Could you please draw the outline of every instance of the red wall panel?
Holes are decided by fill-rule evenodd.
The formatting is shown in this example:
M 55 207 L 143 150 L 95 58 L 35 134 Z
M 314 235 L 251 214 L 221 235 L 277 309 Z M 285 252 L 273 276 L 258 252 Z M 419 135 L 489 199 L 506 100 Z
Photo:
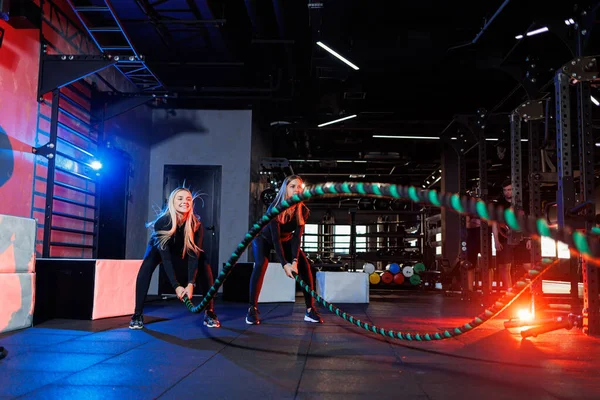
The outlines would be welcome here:
M 35 145 L 38 112 L 37 93 L 39 58 L 39 33 L 35 30 L 15 30 L 4 21 L 0 21 L 0 25 L 5 31 L 4 38 L 0 52 L 0 128 L 0 193 L 0 214 L 6 214 L 30 218 L 32 209 L 32 193 L 34 156 L 31 152 L 31 147 Z
M 40 46 L 38 30 L 16 30 L 1 20 L 0 25 L 5 31 L 3 45 L 0 49 L 0 200 L 0 214 L 4 214 L 36 218 L 39 224 L 36 249 L 40 256 L 42 249 L 47 172 L 47 159 L 31 154 L 31 148 L 45 144 L 49 141 L 52 93 L 44 94 L 44 102 L 38 103 L 37 94 Z M 90 130 L 89 115 L 62 98 L 60 104 L 59 122 L 57 150 L 77 160 L 89 163 L 96 152 L 96 145 L 79 137 L 73 130 L 84 136 L 97 140 L 97 133 Z M 44 7 L 44 20 L 42 31 L 45 41 L 49 43 L 47 54 L 77 54 L 94 53 L 95 48 L 89 46 L 77 47 L 82 44 L 81 36 L 75 34 L 74 26 L 64 18 L 66 13 L 73 22 L 79 25 L 69 6 L 65 2 L 58 0 L 52 5 L 46 1 Z M 88 85 L 77 82 L 72 85 L 61 89 L 61 93 L 85 109 L 89 111 L 91 93 Z M 53 205 L 56 212 L 88 218 L 94 218 L 93 208 L 78 206 L 54 200 Z M 91 192 L 95 192 L 95 183 L 57 170 L 56 180 Z M 54 217 L 51 225 L 93 232 L 93 223 L 62 217 Z M 55 195 L 93 206 L 95 197 L 64 188 L 55 186 Z M 54 231 L 51 237 L 51 241 L 85 244 L 93 244 L 90 236 Z M 77 174 L 94 177 L 93 171 L 78 163 L 63 157 L 57 157 L 57 166 Z M 51 256 L 90 257 L 92 251 L 75 248 L 55 247 Z M 67 29 L 69 40 L 59 34 Z M 65 14 L 57 13 L 56 4 Z

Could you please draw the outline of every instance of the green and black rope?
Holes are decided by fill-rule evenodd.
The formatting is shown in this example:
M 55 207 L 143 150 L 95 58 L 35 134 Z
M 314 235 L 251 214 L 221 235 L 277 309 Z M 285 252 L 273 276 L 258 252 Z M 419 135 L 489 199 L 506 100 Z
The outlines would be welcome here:
M 345 320 L 369 332 L 372 332 L 387 337 L 409 341 L 430 341 L 447 339 L 461 335 L 470 331 L 496 316 L 508 307 L 529 287 L 557 262 L 549 260 L 545 260 L 542 264 L 535 267 L 527 273 L 501 298 L 494 303 L 494 305 L 488 308 L 482 313 L 466 324 L 441 332 L 440 331 L 419 333 L 414 332 L 410 333 L 392 330 L 380 327 L 364 322 L 341 310 L 339 308 L 325 300 L 300 279 L 298 275 L 294 274 L 296 280 L 300 286 L 331 312 Z M 519 292 L 513 292 L 516 288 Z
M 384 197 L 396 199 L 408 199 L 414 202 L 450 209 L 461 214 L 469 213 L 477 215 L 484 220 L 494 222 L 506 223 L 512 230 L 542 237 L 548 237 L 564 243 L 589 259 L 597 259 L 600 252 L 600 247 L 597 240 L 593 240 L 595 235 L 587 235 L 567 227 L 562 229 L 550 228 L 545 220 L 522 214 L 517 215 L 512 208 L 506 209 L 472 198 L 451 193 L 438 193 L 434 190 L 421 190 L 412 186 L 408 187 L 390 184 L 352 182 L 326 183 L 305 188 L 303 192 L 283 201 L 280 208 L 273 207 L 254 224 L 228 260 L 199 305 L 195 306 L 186 295 L 183 300 L 186 306 L 193 313 L 201 312 L 218 291 L 243 253 L 254 239 L 269 222 L 282 212 L 300 202 L 307 201 L 314 197 L 321 197 L 335 195 L 360 195 L 366 197 Z M 387 330 L 373 326 L 358 320 L 328 303 L 309 288 L 299 277 L 295 276 L 298 283 L 322 304 L 331 311 L 352 323 L 369 331 L 405 340 L 440 340 L 457 336 L 471 330 L 497 315 L 521 294 L 532 282 L 526 283 L 525 278 L 536 279 L 553 264 L 536 266 L 512 287 L 520 292 L 510 291 L 490 308 L 467 324 L 441 333 L 412 334 Z

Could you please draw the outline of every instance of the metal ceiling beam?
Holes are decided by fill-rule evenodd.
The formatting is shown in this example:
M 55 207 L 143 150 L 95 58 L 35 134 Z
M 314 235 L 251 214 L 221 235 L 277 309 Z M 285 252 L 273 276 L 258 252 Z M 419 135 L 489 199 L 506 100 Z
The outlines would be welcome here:
M 295 171 L 302 176 L 337 176 L 360 175 L 364 175 L 365 178 L 374 177 L 396 178 L 411 177 L 420 177 L 427 176 L 431 171 L 424 172 L 420 174 L 416 173 L 389 174 L 385 173 L 366 173 L 359 171 L 341 173 L 313 172 L 303 172 L 300 168 Z
M 174 66 L 183 67 L 187 66 L 194 67 L 207 67 L 205 68 L 218 67 L 220 68 L 225 67 L 242 67 L 246 64 L 243 62 L 211 62 L 181 61 L 154 61 L 149 63 L 158 66 Z
M 194 15 L 197 20 L 215 20 L 207 0 L 203 0 L 199 1 L 199 5 L 195 0 L 186 0 L 186 2 L 192 11 Z M 223 39 L 221 33 L 218 28 L 206 27 L 204 31 L 208 33 L 209 40 L 212 46 L 227 51 L 227 48 Z
M 158 0 L 152 3 L 151 4 L 152 7 L 155 7 L 162 4 L 169 2 L 171 0 Z
M 168 17 L 160 16 L 158 19 L 158 23 L 166 25 L 187 25 L 210 26 L 219 26 L 224 24 L 228 21 L 225 19 L 199 19 L 195 20 L 177 19 Z M 151 23 L 152 21 L 144 19 L 126 19 L 122 22 L 135 23 Z M 158 12 L 162 10 L 157 10 Z
M 135 2 L 143 13 L 148 17 L 150 21 L 154 26 L 157 33 L 169 51 L 177 50 L 174 45 L 174 40 L 172 36 L 168 30 L 162 25 L 159 22 L 160 17 L 156 11 L 154 7 L 156 3 L 152 4 L 147 0 L 135 0 Z
M 508 4 L 511 0 L 505 0 L 498 9 L 493 15 L 484 25 L 479 33 L 475 36 L 474 40 L 449 48 L 448 51 L 469 46 L 477 43 L 480 38 L 490 26 L 494 20 Z

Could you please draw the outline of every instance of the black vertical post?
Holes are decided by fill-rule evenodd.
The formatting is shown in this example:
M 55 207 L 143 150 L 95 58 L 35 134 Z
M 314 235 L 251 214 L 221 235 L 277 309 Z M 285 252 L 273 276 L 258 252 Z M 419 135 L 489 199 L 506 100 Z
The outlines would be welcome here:
M 56 159 L 53 153 L 48 155 L 46 191 L 44 231 L 42 256 L 46 258 L 50 257 L 50 247 L 52 227 L 53 204 L 54 196 L 55 166 Z M 51 112 L 49 146 L 53 146 L 56 150 L 58 132 L 59 104 L 60 98 L 60 89 L 55 89 L 52 93 L 52 99 Z
M 489 245 L 490 236 L 489 227 L 487 221 L 482 220 L 480 227 L 480 252 L 481 256 L 479 260 L 479 269 L 481 273 L 482 287 L 482 295 L 486 296 L 490 293 L 491 285 L 489 278 L 489 254 L 490 256 Z M 478 133 L 479 153 L 478 161 L 479 173 L 480 196 L 481 200 L 487 203 L 488 199 L 487 157 L 487 151 L 484 130 L 485 126 L 482 126 Z
M 595 187 L 594 154 L 595 146 L 592 128 L 592 118 L 590 84 L 589 80 L 578 83 L 577 90 L 579 147 L 580 177 L 580 185 L 581 203 L 588 202 L 585 212 L 586 219 L 585 226 L 586 233 L 591 231 L 595 214 L 595 200 L 594 191 Z M 583 330 L 590 335 L 600 335 L 600 309 L 598 277 L 598 267 L 590 265 L 583 257 L 581 260 L 584 292 L 583 297 Z
M 356 209 L 351 209 L 349 210 L 351 226 L 350 237 L 350 257 L 351 259 L 349 269 L 356 271 Z
M 558 70 L 555 77 L 556 121 L 556 137 L 558 184 L 557 197 L 557 220 L 559 228 L 564 228 L 567 223 L 568 215 L 569 211 L 576 205 L 572 163 L 571 118 L 571 106 L 569 84 L 570 77 Z M 569 265 L 571 284 L 571 289 L 572 311 L 576 312 L 579 306 L 578 289 L 578 260 L 575 256 L 566 261 Z M 565 262 L 561 262 L 561 267 L 564 263 Z
M 541 178 L 540 129 L 540 122 L 534 121 L 528 123 L 529 131 L 529 191 L 530 195 L 529 200 L 529 214 L 539 217 L 542 215 L 541 204 L 541 192 L 540 187 L 542 179 Z M 532 285 L 531 290 L 532 297 L 531 306 L 532 315 L 536 315 L 538 301 L 542 295 L 542 282 L 539 280 Z M 532 266 L 541 261 L 541 243 L 537 240 L 531 240 L 530 259 Z
M 459 185 L 458 192 L 461 197 L 466 194 L 466 169 L 465 154 L 467 149 L 465 145 L 466 141 L 462 139 L 464 134 L 460 134 L 459 136 L 461 143 L 459 144 L 458 159 Z M 467 258 L 467 238 L 466 219 L 466 215 L 462 214 L 459 217 L 459 226 L 460 248 L 459 259 L 464 262 Z M 469 292 L 472 288 L 469 287 L 467 270 L 464 267 L 461 271 L 461 282 L 462 300 L 468 300 L 469 296 Z
M 460 231 L 460 220 L 459 215 L 445 208 L 441 208 L 442 234 L 442 255 L 451 263 L 459 256 L 460 248 L 462 247 L 460 242 L 461 237 L 455 233 Z M 442 151 L 442 171 L 441 188 L 442 192 L 458 192 L 460 187 L 459 179 L 460 171 L 460 157 L 453 147 L 448 144 L 445 144 Z
M 100 213 L 104 211 L 101 206 L 102 185 L 103 179 L 95 179 L 95 199 L 94 226 L 93 233 L 94 231 L 93 241 L 92 258 L 97 258 L 98 256 L 100 217 Z M 101 110 L 91 110 L 90 115 L 91 119 L 98 118 L 97 123 L 97 150 L 96 148 L 97 155 L 102 154 L 105 150 L 104 125 L 105 109 L 103 106 Z M 94 102 L 92 102 L 92 107 L 94 106 Z M 93 95 L 97 95 L 95 92 Z
M 511 113 L 510 118 L 511 159 L 511 182 L 512 190 L 511 207 L 516 212 L 522 210 L 523 201 L 522 180 L 522 128 L 522 121 L 521 117 L 516 110 Z M 522 236 L 522 232 L 517 232 L 511 229 L 509 235 L 506 246 L 513 246 L 517 245 L 521 242 Z M 515 253 L 513 250 L 512 255 L 512 260 L 510 260 L 510 267 L 506 274 L 513 277 L 513 271 L 516 271 L 515 264 Z
M 512 197 L 511 206 L 516 211 L 521 211 L 523 208 L 522 161 L 522 128 L 521 123 L 522 121 L 520 116 L 516 111 L 510 114 L 511 132 L 511 175 Z M 521 233 L 510 230 L 508 243 L 512 245 L 516 245 L 520 243 L 522 237 Z

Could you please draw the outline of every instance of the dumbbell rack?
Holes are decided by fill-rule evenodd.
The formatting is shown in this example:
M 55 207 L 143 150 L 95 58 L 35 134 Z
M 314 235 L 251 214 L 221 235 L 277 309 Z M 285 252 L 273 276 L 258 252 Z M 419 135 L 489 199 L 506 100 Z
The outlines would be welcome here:
M 367 237 L 366 251 L 350 253 L 354 270 L 361 270 L 364 263 L 373 263 L 376 267 L 376 272 L 384 275 L 385 267 L 398 265 L 411 267 L 424 261 L 423 256 L 424 244 L 423 223 L 425 214 L 424 210 L 350 210 L 351 221 L 356 221 L 356 215 L 371 215 L 379 217 L 377 222 L 368 224 L 373 230 L 364 234 L 357 234 L 353 235 L 354 240 L 359 237 Z M 422 287 L 422 281 L 418 279 L 408 283 L 410 278 L 410 271 L 404 275 L 406 279 L 399 279 L 406 284 L 397 284 L 398 280 L 394 279 L 392 282 L 372 285 L 372 288 L 383 289 L 401 289 Z M 409 233 L 405 226 L 417 227 L 417 233 Z M 406 240 L 416 240 L 416 245 L 411 246 L 406 244 Z M 403 275 L 402 267 L 400 267 L 400 272 L 393 275 Z M 396 218 L 392 220 L 387 217 Z
M 420 233 L 416 234 L 407 233 L 404 227 L 407 224 L 422 225 L 423 212 L 419 211 L 405 210 L 396 211 L 394 210 L 368 210 L 350 209 L 349 211 L 351 222 L 351 250 L 350 255 L 352 260 L 351 267 L 356 269 L 358 260 L 362 261 L 397 262 L 422 261 L 423 243 L 424 234 Z M 365 216 L 377 216 L 379 221 L 368 224 L 367 233 L 361 234 L 356 234 L 356 215 Z M 367 237 L 366 251 L 362 252 L 356 252 L 356 237 Z M 419 255 L 406 254 L 402 255 L 389 253 L 392 251 L 396 252 L 403 251 L 408 248 L 418 251 Z M 405 239 L 417 239 L 417 246 L 405 246 Z M 394 221 L 390 221 L 385 217 L 393 217 L 398 218 Z M 424 232 L 421 225 L 419 231 Z M 403 215 L 405 219 L 399 219 Z
M 427 210 L 409 203 L 401 204 L 385 209 L 382 204 L 368 206 L 353 204 L 345 207 L 343 201 L 334 205 L 330 203 L 311 203 L 311 211 L 310 224 L 319 224 L 318 230 L 305 230 L 303 248 L 309 258 L 314 269 L 333 271 L 362 271 L 364 262 L 375 263 L 381 272 L 389 263 L 412 264 L 423 262 L 424 228 L 423 223 Z M 341 225 L 347 226 L 342 232 L 335 228 Z

